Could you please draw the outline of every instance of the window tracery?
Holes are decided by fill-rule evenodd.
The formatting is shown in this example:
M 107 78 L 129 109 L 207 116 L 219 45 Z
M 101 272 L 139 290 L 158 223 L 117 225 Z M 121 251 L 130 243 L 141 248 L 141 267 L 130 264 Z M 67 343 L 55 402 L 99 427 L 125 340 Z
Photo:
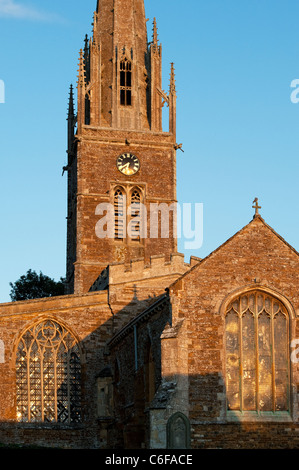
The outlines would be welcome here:
M 227 409 L 231 411 L 268 412 L 276 413 L 289 410 L 289 374 L 288 351 L 288 336 L 289 320 L 287 311 L 283 304 L 274 297 L 260 291 L 255 291 L 240 296 L 229 305 L 226 312 L 226 379 Z
M 53 320 L 48 320 L 40 323 L 27 330 L 19 342 L 16 354 L 17 411 L 17 418 L 19 422 L 74 423 L 81 422 L 81 356 L 77 341 L 68 330 Z
M 114 240 L 128 242 L 141 242 L 142 236 L 143 224 L 146 223 L 146 215 L 143 206 L 144 195 L 142 189 L 128 185 L 118 186 L 112 187 L 112 193 L 114 209 Z

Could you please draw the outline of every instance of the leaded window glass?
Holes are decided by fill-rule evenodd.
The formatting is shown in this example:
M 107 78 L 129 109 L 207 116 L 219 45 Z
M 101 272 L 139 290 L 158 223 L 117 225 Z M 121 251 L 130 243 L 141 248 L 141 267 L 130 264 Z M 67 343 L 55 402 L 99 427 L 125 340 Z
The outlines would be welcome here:
M 81 362 L 79 346 L 73 335 L 65 328 L 53 320 L 48 320 L 39 323 L 26 331 L 19 342 L 16 355 L 17 410 L 17 418 L 19 422 L 72 423 L 77 423 L 81 421 Z
M 284 305 L 274 297 L 260 291 L 255 291 L 240 296 L 229 305 L 226 312 L 226 381 L 227 407 L 229 411 L 248 412 L 266 412 L 277 413 L 283 411 L 289 411 L 289 369 L 288 354 L 289 320 L 287 311 Z

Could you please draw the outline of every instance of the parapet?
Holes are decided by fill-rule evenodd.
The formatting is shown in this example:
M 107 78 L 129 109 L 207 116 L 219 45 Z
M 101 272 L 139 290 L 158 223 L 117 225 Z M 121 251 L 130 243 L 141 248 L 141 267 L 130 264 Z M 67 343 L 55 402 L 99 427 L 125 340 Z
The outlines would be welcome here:
M 110 265 L 103 271 L 90 290 L 91 291 L 103 290 L 110 286 L 114 286 L 122 284 L 129 284 L 133 283 L 138 284 L 151 279 L 165 278 L 166 277 L 172 279 L 176 278 L 184 274 L 196 264 L 200 262 L 199 258 L 192 256 L 189 263 L 186 263 L 184 259 L 184 254 L 178 253 L 173 253 L 170 258 L 170 261 L 166 260 L 165 256 L 152 256 L 149 262 L 146 262 L 143 258 L 130 261 L 130 264 L 116 263 Z

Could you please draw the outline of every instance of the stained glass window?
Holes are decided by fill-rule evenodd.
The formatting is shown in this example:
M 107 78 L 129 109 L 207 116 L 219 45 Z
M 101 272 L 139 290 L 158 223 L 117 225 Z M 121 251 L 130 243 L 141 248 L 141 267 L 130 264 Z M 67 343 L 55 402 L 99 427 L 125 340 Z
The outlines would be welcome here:
M 228 410 L 235 411 L 241 411 L 270 412 L 275 413 L 289 410 L 289 385 L 288 342 L 288 313 L 283 304 L 275 298 L 263 292 L 255 291 L 243 295 L 233 301 L 229 306 L 226 313 L 226 382 L 227 404 Z
M 19 343 L 16 356 L 17 407 L 17 418 L 19 422 L 74 423 L 81 422 L 81 363 L 79 346 L 73 335 L 64 327 L 52 320 L 40 322 L 25 332 Z

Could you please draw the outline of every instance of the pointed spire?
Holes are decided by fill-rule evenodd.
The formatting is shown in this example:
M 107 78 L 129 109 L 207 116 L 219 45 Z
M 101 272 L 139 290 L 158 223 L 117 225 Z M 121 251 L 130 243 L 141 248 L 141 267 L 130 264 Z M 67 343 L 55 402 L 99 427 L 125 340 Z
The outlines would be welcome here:
M 94 12 L 94 17 L 92 25 L 93 26 L 93 30 L 92 43 L 95 45 L 99 44 L 98 43 L 98 13 L 96 12 Z
M 170 83 L 170 87 L 169 88 L 170 94 L 176 94 L 175 76 L 175 74 L 174 63 L 171 63 Z
M 71 83 L 70 88 L 69 99 L 68 114 L 68 118 L 71 119 L 73 118 L 75 113 L 74 110 L 74 99 L 73 86 Z
M 153 21 L 152 39 L 151 46 L 151 50 L 155 55 L 157 54 L 161 54 L 161 45 L 159 45 L 158 40 L 158 31 L 156 19 L 155 17 Z
M 175 74 L 174 64 L 172 62 L 171 65 L 170 81 L 169 92 L 169 132 L 173 134 L 175 139 L 176 139 L 176 100 L 177 96 L 176 95 Z
M 153 23 L 153 32 L 152 41 L 154 46 L 158 46 L 158 32 L 156 18 L 154 18 Z
M 85 69 L 84 62 L 83 51 L 84 50 L 80 49 L 79 63 L 78 76 L 78 84 L 80 87 L 84 87 L 85 85 Z
M 85 37 L 84 41 L 85 43 L 85 50 L 84 48 L 85 52 L 85 54 L 88 50 L 88 42 L 89 44 L 88 34 L 86 34 Z
M 90 50 L 89 46 L 90 42 L 87 33 L 84 40 L 85 45 L 84 46 L 84 56 L 85 74 L 86 82 L 88 83 L 90 79 Z

